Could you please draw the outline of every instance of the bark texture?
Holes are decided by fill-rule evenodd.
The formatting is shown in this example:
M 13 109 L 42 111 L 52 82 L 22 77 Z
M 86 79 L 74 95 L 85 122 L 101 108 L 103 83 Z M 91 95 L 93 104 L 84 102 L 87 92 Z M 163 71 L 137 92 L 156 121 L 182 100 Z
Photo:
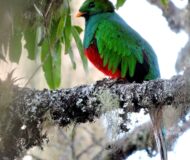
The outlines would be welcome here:
M 8 93 L 1 92 L 1 99 L 5 99 L 8 96 L 10 100 L 6 103 L 1 105 L 0 132 L 0 157 L 11 159 L 18 156 L 32 146 L 41 146 L 46 139 L 46 135 L 43 132 L 43 122 L 49 120 L 53 121 L 57 125 L 64 127 L 73 123 L 82 123 L 90 121 L 91 122 L 97 117 L 108 111 L 112 110 L 115 108 L 121 108 L 125 111 L 120 116 L 125 120 L 129 112 L 137 112 L 143 108 L 148 111 L 149 108 L 167 105 L 171 105 L 175 107 L 181 107 L 187 109 L 190 103 L 189 88 L 190 84 L 185 75 L 190 73 L 186 72 L 184 76 L 175 76 L 169 80 L 161 80 L 163 79 L 145 82 L 141 84 L 132 83 L 132 84 L 122 80 L 117 80 L 105 79 L 101 81 L 97 81 L 95 84 L 79 86 L 77 87 L 65 89 L 53 90 L 44 89 L 43 91 L 27 88 L 21 88 L 8 83 Z M 1 81 L 0 86 L 6 90 L 7 81 Z M 123 122 L 121 129 L 125 130 L 125 125 Z

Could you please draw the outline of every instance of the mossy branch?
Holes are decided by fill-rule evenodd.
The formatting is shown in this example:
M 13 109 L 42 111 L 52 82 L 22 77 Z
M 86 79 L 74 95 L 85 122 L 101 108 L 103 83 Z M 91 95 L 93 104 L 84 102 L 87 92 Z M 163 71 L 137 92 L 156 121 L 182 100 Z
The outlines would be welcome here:
M 13 85 L 8 89 L 12 94 L 11 101 L 8 103 L 0 106 L 2 111 L 0 121 L 0 157 L 11 159 L 20 155 L 24 151 L 33 146 L 41 146 L 45 139 L 46 141 L 46 136 L 42 131 L 42 123 L 50 119 L 57 125 L 64 127 L 75 122 L 75 123 L 92 122 L 95 118 L 100 116 L 107 111 L 111 110 L 114 108 L 121 108 L 125 111 L 120 115 L 123 119 L 130 112 L 137 112 L 142 108 L 148 111 L 149 107 L 156 107 L 166 105 L 171 105 L 175 107 L 180 107 L 184 108 L 190 104 L 189 82 L 187 77 L 185 76 L 190 74 L 187 72 L 182 76 L 175 76 L 169 80 L 164 80 L 160 79 L 146 82 L 139 84 L 134 83 L 130 84 L 122 80 L 117 80 L 105 79 L 90 85 L 84 85 L 67 89 L 51 90 L 45 89 L 41 91 L 27 88 L 21 88 Z M 4 86 L 6 82 L 1 81 L 0 86 Z M 2 97 L 5 91 L 1 90 L 0 96 Z

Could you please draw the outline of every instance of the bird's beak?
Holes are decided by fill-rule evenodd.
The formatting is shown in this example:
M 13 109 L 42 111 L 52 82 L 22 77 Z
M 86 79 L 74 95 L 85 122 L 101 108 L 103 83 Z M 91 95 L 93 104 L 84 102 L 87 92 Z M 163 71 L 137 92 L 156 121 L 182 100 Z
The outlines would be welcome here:
M 86 14 L 85 12 L 78 12 L 76 15 L 76 17 L 80 17 Z

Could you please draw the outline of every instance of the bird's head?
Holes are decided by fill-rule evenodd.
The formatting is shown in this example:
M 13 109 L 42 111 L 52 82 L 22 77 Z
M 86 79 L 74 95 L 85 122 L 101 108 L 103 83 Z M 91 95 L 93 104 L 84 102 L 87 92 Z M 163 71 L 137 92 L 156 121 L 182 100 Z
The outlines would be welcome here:
M 112 12 L 114 11 L 114 7 L 112 3 L 108 0 L 86 0 L 82 5 L 79 10 L 78 14 L 75 16 L 79 17 L 83 17 L 87 18 L 93 15 L 100 13 L 108 12 Z

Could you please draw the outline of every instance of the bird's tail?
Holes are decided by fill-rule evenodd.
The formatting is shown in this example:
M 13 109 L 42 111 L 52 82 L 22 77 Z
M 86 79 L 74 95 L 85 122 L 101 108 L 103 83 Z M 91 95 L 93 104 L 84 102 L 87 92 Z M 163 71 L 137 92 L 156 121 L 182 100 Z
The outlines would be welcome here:
M 161 159 L 161 160 L 165 160 L 169 159 L 167 157 L 167 146 L 164 133 L 163 121 L 162 112 L 162 108 L 161 110 L 159 106 L 158 108 L 154 108 L 150 110 L 150 117 L 152 121 L 154 133 L 155 138 L 157 146 L 158 152 L 160 153 Z

